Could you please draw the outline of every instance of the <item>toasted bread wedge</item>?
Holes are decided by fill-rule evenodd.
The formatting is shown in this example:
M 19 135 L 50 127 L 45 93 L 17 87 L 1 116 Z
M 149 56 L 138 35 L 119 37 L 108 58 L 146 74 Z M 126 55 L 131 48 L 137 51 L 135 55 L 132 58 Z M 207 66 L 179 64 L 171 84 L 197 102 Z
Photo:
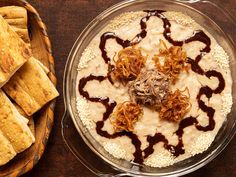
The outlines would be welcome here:
M 24 42 L 28 44 L 29 47 L 30 45 L 30 40 L 28 36 L 28 29 L 24 29 L 17 27 L 13 27 L 15 26 L 10 25 L 14 31 L 18 34 L 19 38 L 20 36 L 21 38 Z
M 3 7 L 0 7 L 0 15 L 4 16 L 3 17 L 11 27 L 25 43 L 27 43 L 28 46 L 30 46 L 30 41 L 28 29 L 28 22 L 27 11 L 25 8 L 17 6 L 7 6 Z M 42 68 L 43 68 L 47 75 L 49 73 L 49 69 L 45 66 L 38 60 L 37 61 Z
M 24 41 L 24 42 L 29 43 L 30 41 L 29 35 L 28 32 L 28 26 L 27 21 L 28 23 L 27 11 L 25 8 L 17 6 L 6 6 L 4 7 L 0 7 L 0 14 L 8 23 L 14 30 Z
M 31 57 L 31 53 L 29 48 L 28 47 L 24 42 L 13 30 L 4 19 L 0 15 L 0 88 L 4 85 L 19 68 Z
M 32 117 L 27 116 L 25 112 L 20 108 L 22 107 L 20 107 L 15 103 L 13 103 L 17 110 L 23 117 L 23 119 L 27 125 L 29 123 L 29 119 Z
M 32 57 L 28 61 L 24 66 L 17 71 L 17 72 L 3 88 L 6 93 L 21 107 L 28 116 L 32 115 L 40 109 L 47 103 L 57 97 L 59 94 L 54 86 L 43 69 L 38 63 L 36 59 Z
M 28 22 L 27 21 L 27 12 L 25 8 L 18 6 L 3 6 L 5 7 L 1 7 L 0 10 L 0 15 L 4 17 L 6 19 L 24 19 L 24 23 Z
M 0 132 L 0 166 L 4 165 L 9 162 L 9 161 L 15 157 L 16 153 L 13 147 L 6 137 L 5 137 L 1 131 Z
M 34 61 L 38 62 L 38 63 L 42 68 L 47 75 L 49 72 L 50 72 L 48 68 L 42 63 L 38 60 L 37 59 Z
M 17 109 L 19 113 L 23 116 L 25 121 L 29 127 L 33 135 L 35 136 L 35 125 L 34 121 L 33 116 L 27 116 L 27 114 L 16 104 L 13 105 L 17 108 Z
M 5 137 L 7 138 L 13 147 L 16 153 L 19 153 L 30 147 L 35 140 L 35 139 L 29 128 L 22 118 L 22 117 L 15 107 L 11 102 L 9 99 L 1 89 L 0 92 L 0 129 Z

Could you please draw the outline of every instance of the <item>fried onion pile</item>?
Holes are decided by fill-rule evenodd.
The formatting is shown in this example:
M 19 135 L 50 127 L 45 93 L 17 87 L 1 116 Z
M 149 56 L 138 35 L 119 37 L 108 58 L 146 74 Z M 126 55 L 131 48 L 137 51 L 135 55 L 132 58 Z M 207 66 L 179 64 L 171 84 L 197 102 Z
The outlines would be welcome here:
M 174 93 L 170 93 L 167 97 L 167 98 L 162 101 L 161 108 L 159 112 L 159 115 L 160 119 L 164 119 L 166 120 L 178 122 L 183 119 L 184 116 L 190 111 L 191 107 L 191 105 L 189 99 L 190 98 L 188 89 L 187 87 L 184 91 L 180 91 L 178 88 Z M 188 95 L 182 94 L 187 91 Z
M 115 68 L 112 72 L 111 74 L 113 79 L 118 80 L 123 82 L 130 81 L 136 79 L 139 74 L 141 70 L 144 66 L 146 61 L 146 58 L 142 56 L 141 51 L 138 49 L 133 48 L 135 47 L 130 47 L 122 50 L 118 53 L 118 59 L 119 60 L 115 61 Z
M 124 131 L 130 132 L 134 130 L 134 125 L 139 119 L 143 114 L 143 110 L 142 109 L 138 104 L 131 102 L 127 101 L 117 105 L 116 109 L 115 110 L 112 114 L 110 118 L 111 122 L 113 125 L 115 132 L 119 132 Z
M 159 54 L 154 56 L 153 59 L 153 60 L 155 63 L 157 70 L 167 75 L 169 75 L 171 80 L 174 85 L 178 79 L 179 74 L 183 71 L 189 72 L 187 71 L 190 69 L 190 65 L 187 62 L 187 56 L 186 52 L 181 48 L 183 47 L 176 46 L 172 46 L 168 49 L 164 41 L 160 40 L 160 45 Z M 160 61 L 161 59 L 162 57 L 164 60 L 164 64 L 162 65 Z

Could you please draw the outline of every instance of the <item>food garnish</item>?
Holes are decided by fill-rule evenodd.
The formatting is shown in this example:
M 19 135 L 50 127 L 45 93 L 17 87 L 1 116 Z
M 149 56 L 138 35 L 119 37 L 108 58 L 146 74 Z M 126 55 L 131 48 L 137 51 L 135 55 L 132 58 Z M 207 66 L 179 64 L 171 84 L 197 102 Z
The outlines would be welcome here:
M 139 119 L 142 116 L 143 112 L 142 108 L 137 104 L 132 102 L 127 101 L 117 105 L 116 109 L 112 114 L 110 119 L 116 132 L 124 131 L 131 132 L 134 130 L 134 125 Z
M 146 61 L 146 58 L 142 56 L 141 51 L 138 49 L 133 48 L 135 47 L 130 47 L 122 50 L 118 53 L 118 59 L 119 60 L 115 61 L 115 68 L 113 72 L 112 70 L 112 78 L 113 78 L 120 81 L 128 81 L 136 79 L 139 74 L 141 70 L 144 66 Z
M 140 74 L 134 82 L 129 83 L 129 93 L 132 101 L 137 102 L 135 103 L 151 106 L 157 110 L 159 110 L 161 103 L 161 102 L 168 93 L 169 91 L 169 84 L 170 84 L 168 76 L 167 76 L 160 72 L 154 69 L 150 70 L 143 69 Z
M 162 119 L 178 122 L 183 119 L 186 114 L 187 113 L 189 112 L 191 108 L 191 104 L 189 98 L 190 98 L 188 88 L 184 89 L 186 90 L 180 91 L 178 88 L 174 93 L 170 93 L 167 97 L 167 98 L 162 101 L 161 108 L 159 112 L 159 117 Z M 182 94 L 186 91 L 187 91 L 188 95 Z
M 160 40 L 160 45 L 159 54 L 154 56 L 153 59 L 153 60 L 155 63 L 157 70 L 167 75 L 169 75 L 171 80 L 174 85 L 178 79 L 179 74 L 183 71 L 189 72 L 187 71 L 190 69 L 190 65 L 187 62 L 187 55 L 183 48 L 178 46 L 171 46 L 168 50 L 168 48 L 163 40 Z M 162 65 L 160 61 L 161 59 L 162 57 L 164 60 L 164 64 Z

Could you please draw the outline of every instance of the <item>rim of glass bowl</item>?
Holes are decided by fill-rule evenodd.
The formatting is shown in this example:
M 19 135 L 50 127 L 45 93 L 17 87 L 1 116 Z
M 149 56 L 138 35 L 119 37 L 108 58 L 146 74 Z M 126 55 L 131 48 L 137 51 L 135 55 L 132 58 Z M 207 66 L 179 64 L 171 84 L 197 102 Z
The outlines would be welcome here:
M 71 77 L 71 71 L 73 68 L 73 64 L 76 59 L 77 54 L 78 51 L 84 41 L 86 40 L 87 36 L 99 23 L 112 14 L 121 10 L 126 7 L 134 5 L 134 4 L 151 2 L 155 2 L 155 0 L 126 0 L 112 6 L 104 11 L 90 22 L 87 26 L 81 33 L 74 44 L 70 53 L 68 57 L 65 69 L 63 83 L 64 84 L 63 88 L 63 92 L 65 105 L 65 109 L 68 110 L 75 126 L 80 135 L 89 148 L 97 155 L 114 168 L 114 169 L 123 171 L 124 172 L 135 175 L 154 176 L 166 175 L 171 176 L 177 176 L 186 174 L 196 170 L 200 168 L 205 165 L 211 161 L 223 150 L 233 137 L 236 131 L 235 121 L 231 129 L 228 133 L 228 136 L 214 149 L 200 160 L 196 163 L 189 166 L 166 173 L 167 172 L 161 173 L 150 173 L 142 172 L 124 168 L 111 161 L 98 151 L 96 147 L 95 148 L 90 139 L 85 135 L 84 136 L 84 131 L 77 122 L 75 118 L 78 116 L 75 110 L 74 112 L 72 106 L 71 100 L 72 102 L 71 90 L 75 89 L 74 87 L 70 88 L 72 79 L 75 83 L 76 78 Z M 174 1 L 168 0 L 159 0 L 159 2 L 168 3 L 174 3 L 180 5 L 189 9 L 203 16 L 209 20 L 214 23 L 211 19 L 200 11 L 193 8 L 187 5 L 186 3 L 208 2 L 216 6 L 218 6 L 210 1 L 192 0 L 178 0 Z M 230 15 L 226 11 L 225 14 L 226 16 L 233 21 Z M 234 47 L 234 41 L 229 40 L 228 38 L 228 42 L 231 42 Z M 180 2 L 185 2 L 184 4 Z M 79 60 L 78 56 L 77 60 Z M 217 24 L 214 25 L 218 26 Z

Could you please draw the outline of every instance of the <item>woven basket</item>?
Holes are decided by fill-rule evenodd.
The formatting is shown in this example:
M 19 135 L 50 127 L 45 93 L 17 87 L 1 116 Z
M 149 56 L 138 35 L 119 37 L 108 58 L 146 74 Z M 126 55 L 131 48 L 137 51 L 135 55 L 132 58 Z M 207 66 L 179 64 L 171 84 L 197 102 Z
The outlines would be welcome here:
M 10 177 L 14 177 L 19 176 L 27 172 L 33 168 L 37 163 L 41 157 L 43 153 L 48 140 L 49 135 L 51 131 L 54 119 L 54 114 L 55 100 L 45 106 L 40 112 L 36 114 L 34 118 L 35 122 L 35 130 L 36 142 L 27 150 L 19 154 L 5 166 L 0 167 L 0 177 L 4 176 Z M 44 65 L 48 67 L 50 71 L 49 76 L 50 80 L 56 85 L 56 81 L 54 65 L 54 60 L 52 54 L 50 41 L 46 31 L 46 27 L 42 21 L 37 11 L 27 2 L 23 0 L 0 0 L 0 7 L 5 6 L 10 6 L 12 5 L 25 7 L 28 12 L 28 21 L 32 48 L 33 56 L 41 61 Z

